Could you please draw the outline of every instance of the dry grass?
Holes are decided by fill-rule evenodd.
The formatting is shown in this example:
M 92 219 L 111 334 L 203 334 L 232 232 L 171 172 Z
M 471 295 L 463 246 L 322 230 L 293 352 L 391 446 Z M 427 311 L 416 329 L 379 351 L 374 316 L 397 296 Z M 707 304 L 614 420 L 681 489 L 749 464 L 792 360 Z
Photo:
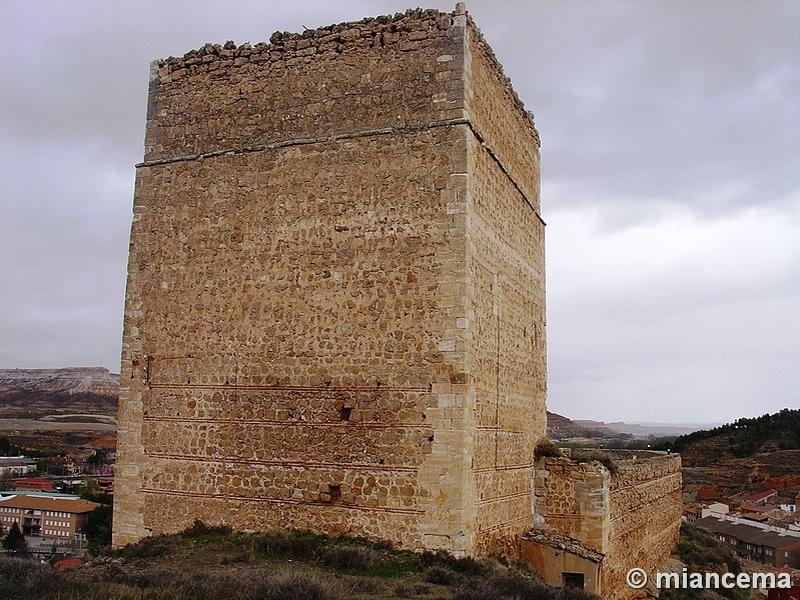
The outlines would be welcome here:
M 550 440 L 545 438 L 539 441 L 535 447 L 534 454 L 536 457 L 551 458 L 555 458 L 563 456 L 561 449 L 556 444 Z
M 71 574 L 58 574 L 47 566 L 14 559 L 0 558 L 0 598 L 7 600 L 213 600 L 323 600 L 416 598 L 422 600 L 481 600 L 486 597 L 495 600 L 580 600 L 590 597 L 545 587 L 533 574 L 495 562 L 453 558 L 444 554 L 416 554 L 355 538 L 329 537 L 290 531 L 256 534 L 233 533 L 229 529 L 197 523 L 181 534 L 151 537 L 100 558 Z
M 600 463 L 607 468 L 611 474 L 616 474 L 618 471 L 618 467 L 612 456 L 607 452 L 594 449 L 582 449 L 578 450 L 574 450 L 571 454 L 571 459 L 575 462 L 591 462 L 595 461 Z

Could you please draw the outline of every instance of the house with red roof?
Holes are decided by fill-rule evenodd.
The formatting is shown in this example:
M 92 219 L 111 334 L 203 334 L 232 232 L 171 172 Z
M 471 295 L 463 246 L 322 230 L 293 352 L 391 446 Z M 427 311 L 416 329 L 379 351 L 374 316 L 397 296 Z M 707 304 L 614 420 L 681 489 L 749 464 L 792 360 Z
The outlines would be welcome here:
M 764 491 L 752 493 L 743 497 L 742 500 L 743 503 L 754 504 L 765 504 L 768 499 L 778 494 L 777 490 L 769 489 Z
M 100 505 L 75 497 L 50 497 L 19 494 L 0 497 L 0 533 L 8 531 L 16 523 L 25 535 L 40 536 L 44 538 L 68 540 L 73 539 L 84 530 L 89 514 Z
M 53 481 L 51 480 L 39 477 L 18 478 L 15 482 L 15 490 L 30 490 L 48 492 L 54 492 L 56 491 L 53 485 Z

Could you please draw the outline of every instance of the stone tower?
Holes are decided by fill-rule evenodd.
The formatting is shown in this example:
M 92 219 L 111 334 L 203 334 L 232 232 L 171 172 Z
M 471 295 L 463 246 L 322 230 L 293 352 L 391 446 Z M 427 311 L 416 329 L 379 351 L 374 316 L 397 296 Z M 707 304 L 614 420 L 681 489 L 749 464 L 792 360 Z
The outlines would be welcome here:
M 273 34 L 269 44 L 209 46 L 152 65 L 144 158 L 137 171 L 123 341 L 114 543 L 123 544 L 153 533 L 178 531 L 199 518 L 247 530 L 298 528 L 388 540 L 406 548 L 480 554 L 505 548 L 533 525 L 533 449 L 545 432 L 545 344 L 544 225 L 539 214 L 539 142 L 537 130 L 479 31 L 460 5 L 453 14 L 422 9 L 292 34 Z

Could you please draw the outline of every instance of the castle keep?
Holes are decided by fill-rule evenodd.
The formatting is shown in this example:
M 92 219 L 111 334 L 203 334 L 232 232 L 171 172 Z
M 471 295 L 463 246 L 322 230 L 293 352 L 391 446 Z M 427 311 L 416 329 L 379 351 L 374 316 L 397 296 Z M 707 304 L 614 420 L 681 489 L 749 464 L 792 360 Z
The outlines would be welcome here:
M 539 210 L 539 136 L 478 28 L 459 4 L 453 14 L 423 9 L 293 34 L 274 34 L 269 43 L 212 45 L 152 64 L 144 159 L 137 169 L 123 340 L 113 542 L 118 546 L 154 533 L 180 531 L 199 518 L 244 530 L 299 529 L 364 536 L 414 550 L 444 550 L 459 555 L 503 554 L 526 558 L 551 583 L 575 582 L 616 599 L 631 596 L 622 582 L 629 563 L 653 569 L 675 544 L 680 516 L 680 458 L 645 453 L 629 458 L 616 476 L 599 464 L 533 457 L 546 425 L 544 226 Z
M 544 224 L 539 215 L 539 141 L 537 131 L 477 28 L 460 7 L 454 14 L 423 10 L 291 34 L 274 34 L 269 44 L 211 46 L 152 64 L 144 160 L 137 171 L 124 328 L 114 542 L 121 545 L 154 532 L 181 530 L 199 516 L 243 529 L 302 528 L 389 540 L 403 547 L 477 554 L 508 543 L 532 527 L 533 446 L 545 433 Z

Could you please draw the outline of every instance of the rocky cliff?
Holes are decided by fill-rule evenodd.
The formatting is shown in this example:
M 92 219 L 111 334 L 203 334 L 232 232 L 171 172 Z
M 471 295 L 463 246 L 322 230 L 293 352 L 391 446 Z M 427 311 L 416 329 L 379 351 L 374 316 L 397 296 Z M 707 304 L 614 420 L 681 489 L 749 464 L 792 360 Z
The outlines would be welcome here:
M 588 437 L 591 433 L 585 428 L 580 426 L 570 419 L 559 414 L 547 411 L 547 434 L 550 439 L 555 440 L 561 440 L 569 438 L 584 437 Z
M 119 389 L 119 376 L 102 367 L 81 367 L 77 368 L 45 369 L 0 369 L 0 418 L 34 418 L 54 414 L 94 414 L 115 415 Z

